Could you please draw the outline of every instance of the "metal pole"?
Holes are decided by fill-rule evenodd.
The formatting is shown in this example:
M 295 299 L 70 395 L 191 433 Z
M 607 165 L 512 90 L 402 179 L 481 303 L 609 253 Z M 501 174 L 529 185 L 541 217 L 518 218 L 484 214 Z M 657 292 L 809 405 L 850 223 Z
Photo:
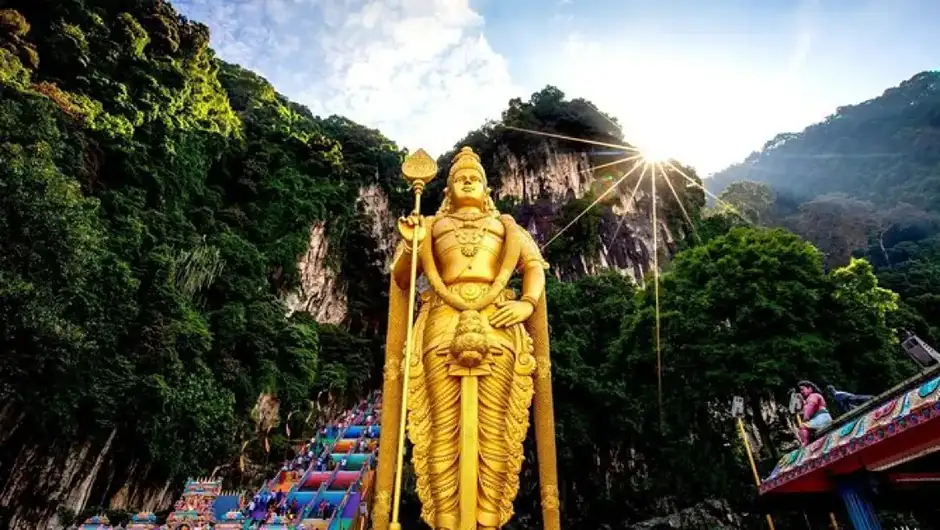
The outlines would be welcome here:
M 740 416 L 736 418 L 739 434 L 745 447 L 749 462 L 755 480 L 755 484 L 759 489 L 760 483 L 760 479 L 755 460 L 753 456 L 749 441 L 747 436 L 742 418 Z M 770 530 L 776 530 L 771 516 L 768 512 L 766 516 L 767 523 Z
M 403 457 L 405 438 L 410 370 L 413 341 L 414 315 L 419 241 L 418 237 L 420 225 L 413 226 L 412 248 L 410 268 L 409 298 L 404 359 L 401 408 L 399 428 L 398 449 L 396 456 L 396 468 L 392 501 L 392 508 L 390 530 L 401 530 L 399 515 L 401 496 L 403 464 Z M 420 215 L 421 196 L 424 186 L 423 182 L 418 181 L 413 184 L 415 198 L 414 215 Z

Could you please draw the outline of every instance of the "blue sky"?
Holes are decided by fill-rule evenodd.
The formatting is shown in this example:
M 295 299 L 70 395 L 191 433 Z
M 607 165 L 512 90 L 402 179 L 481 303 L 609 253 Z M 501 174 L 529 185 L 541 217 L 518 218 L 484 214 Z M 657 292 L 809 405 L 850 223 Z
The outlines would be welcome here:
M 836 107 L 869 99 L 921 71 L 939 67 L 940 33 L 931 28 L 940 17 L 939 0 L 239 0 L 178 0 L 173 4 L 186 16 L 210 26 L 214 46 L 222 58 L 254 70 L 269 79 L 279 91 L 321 115 L 341 114 L 380 130 L 406 148 L 425 147 L 433 156 L 447 150 L 467 132 L 498 116 L 511 97 L 526 97 L 550 83 L 572 96 L 587 98 L 622 121 L 628 141 L 695 166 L 703 176 L 742 159 L 777 133 L 798 130 L 832 113 Z

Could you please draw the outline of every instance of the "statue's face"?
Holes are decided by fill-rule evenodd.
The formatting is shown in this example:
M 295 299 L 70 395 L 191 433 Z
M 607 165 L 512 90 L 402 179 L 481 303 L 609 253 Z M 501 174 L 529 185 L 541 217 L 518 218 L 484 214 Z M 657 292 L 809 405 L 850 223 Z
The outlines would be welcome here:
M 451 179 L 450 189 L 451 201 L 457 206 L 469 206 L 473 205 L 482 207 L 485 203 L 486 195 L 486 184 L 482 177 L 475 171 L 467 169 L 458 171 Z

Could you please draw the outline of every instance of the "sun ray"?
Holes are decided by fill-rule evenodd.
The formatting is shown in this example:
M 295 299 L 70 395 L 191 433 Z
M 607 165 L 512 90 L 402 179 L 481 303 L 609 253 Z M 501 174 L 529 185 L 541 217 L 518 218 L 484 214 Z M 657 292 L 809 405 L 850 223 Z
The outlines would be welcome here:
M 592 173 L 596 170 L 612 166 L 622 163 L 627 162 L 638 160 L 642 158 L 642 155 L 638 154 L 634 154 L 620 159 L 595 166 L 586 169 L 581 171 L 580 173 Z
M 600 202 L 614 190 L 639 167 L 643 164 L 635 163 L 633 167 L 599 196 L 570 222 L 551 238 L 540 248 L 543 250 L 575 223 L 596 205 Z
M 645 174 L 645 167 L 637 181 L 631 193 L 627 203 L 628 204 L 632 203 L 643 181 Z M 617 227 L 614 232 L 613 236 L 611 238 L 611 242 L 615 241 L 618 235 L 620 230 L 624 223 L 625 216 L 620 216 Z
M 595 166 L 582 172 L 592 172 L 602 168 L 633 161 L 633 167 L 622 176 L 541 247 L 543 250 L 552 243 L 606 197 L 641 166 L 642 171 L 630 195 L 629 202 L 633 201 L 649 169 L 652 206 L 652 260 L 654 307 L 654 335 L 653 340 L 656 358 L 658 412 L 660 429 L 664 429 L 664 413 L 661 328 L 660 285 L 659 260 L 659 226 L 657 184 L 657 169 L 666 182 L 694 236 L 700 241 L 701 239 L 689 214 L 668 175 L 664 166 L 668 166 L 679 174 L 688 182 L 702 189 L 705 193 L 743 219 L 748 222 L 736 209 L 712 194 L 699 183 L 673 164 L 671 159 L 658 160 L 644 155 L 643 150 L 632 146 L 615 144 L 510 126 L 506 126 L 507 129 L 553 138 L 627 151 L 635 154 L 620 159 Z M 616 240 L 625 219 L 621 216 L 611 241 Z M 622 133 L 620 126 L 594 107 L 597 112 Z
M 504 128 L 521 132 L 570 141 L 618 149 L 639 153 L 638 149 L 632 146 L 626 145 L 621 145 L 574 137 L 553 133 L 522 128 L 511 126 L 503 126 Z
M 654 289 L 655 333 L 654 345 L 656 353 L 657 371 L 657 390 L 660 431 L 663 427 L 663 400 L 662 367 L 660 315 L 659 282 L 658 236 L 659 232 L 657 195 L 656 190 L 656 164 L 652 164 L 651 192 L 652 204 L 652 238 L 653 242 L 652 257 L 652 266 L 654 281 Z
M 681 175 L 689 183 L 699 188 L 708 196 L 724 207 L 728 209 L 749 225 L 753 225 L 753 223 L 745 217 L 735 208 L 732 205 L 721 199 L 709 191 L 700 183 L 693 179 L 671 162 L 664 162 L 672 169 Z
M 668 174 L 662 166 L 658 167 L 662 173 L 663 178 L 669 188 L 679 207 L 695 238 L 696 238 L 700 244 L 702 241 L 693 222 L 677 192 L 673 184 L 672 184 Z

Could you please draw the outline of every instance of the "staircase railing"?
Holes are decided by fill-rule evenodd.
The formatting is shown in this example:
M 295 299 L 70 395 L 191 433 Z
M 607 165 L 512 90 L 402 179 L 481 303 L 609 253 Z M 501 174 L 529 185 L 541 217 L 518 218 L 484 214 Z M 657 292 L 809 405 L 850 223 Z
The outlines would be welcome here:
M 347 489 L 340 503 L 334 512 L 327 526 L 328 530 L 342 530 L 340 529 L 334 528 L 334 522 L 342 523 L 342 514 L 352 494 L 358 491 L 365 473 L 368 469 L 368 466 L 363 466 L 360 470 L 356 480 L 351 483 Z M 362 502 L 361 497 L 359 502 Z
M 334 481 L 341 467 L 337 464 L 333 471 L 327 479 L 321 483 L 312 501 L 305 506 L 301 513 L 301 520 L 307 517 L 312 508 L 316 505 L 322 495 Z M 349 427 L 344 427 L 342 430 L 338 431 L 329 448 L 325 448 L 324 454 L 331 455 L 338 442 L 343 439 Z M 312 469 L 313 463 L 310 464 Z
M 311 510 L 315 508 L 321 496 L 335 480 L 341 470 L 341 466 L 337 464 L 336 468 L 327 481 L 324 481 L 313 500 L 307 506 L 303 511 L 302 521 L 308 515 Z M 353 454 L 364 438 L 366 434 L 366 429 L 362 429 L 355 441 L 345 455 L 348 458 Z M 343 437 L 348 430 L 347 426 L 338 437 L 332 446 L 334 449 L 337 441 L 344 438 Z M 334 511 L 334 516 L 336 515 L 336 511 Z M 338 506 L 336 510 L 340 510 Z M 349 489 L 347 488 L 347 494 Z

